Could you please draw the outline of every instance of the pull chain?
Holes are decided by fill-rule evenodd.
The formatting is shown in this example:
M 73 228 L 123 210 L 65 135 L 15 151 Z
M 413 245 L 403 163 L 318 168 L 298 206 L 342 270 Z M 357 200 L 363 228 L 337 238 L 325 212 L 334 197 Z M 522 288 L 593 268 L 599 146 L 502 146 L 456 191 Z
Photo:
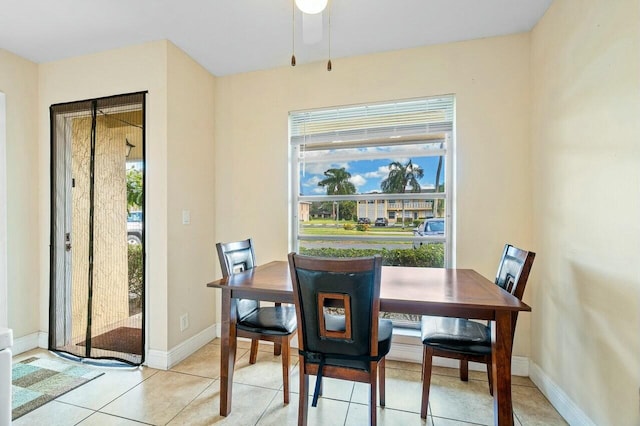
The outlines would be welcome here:
M 292 50 L 291 65 L 293 68 L 296 64 L 295 51 L 295 0 L 292 0 Z
M 331 54 L 331 16 L 332 6 L 332 2 L 331 0 L 329 1 L 328 20 L 328 29 L 329 33 L 328 37 L 329 47 L 329 57 L 327 65 L 327 71 L 331 71 L 332 69 Z

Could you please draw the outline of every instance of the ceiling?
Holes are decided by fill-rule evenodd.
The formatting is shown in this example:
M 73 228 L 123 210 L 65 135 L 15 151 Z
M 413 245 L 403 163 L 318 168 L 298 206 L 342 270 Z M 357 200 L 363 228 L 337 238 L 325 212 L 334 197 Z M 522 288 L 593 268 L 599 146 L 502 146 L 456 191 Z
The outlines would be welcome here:
M 326 61 L 329 55 L 329 12 L 325 9 L 321 24 L 315 25 L 323 39 L 317 43 L 305 44 L 303 40 L 302 13 L 295 9 L 295 30 L 292 30 L 293 0 L 0 0 L 0 47 L 32 61 L 42 63 L 167 38 L 216 76 L 220 76 L 289 65 L 292 52 L 292 34 L 295 34 L 295 53 L 298 64 L 316 61 Z M 496 36 L 529 31 L 543 15 L 553 0 L 331 0 L 331 56 L 334 69 L 339 66 L 339 58 L 434 44 Z

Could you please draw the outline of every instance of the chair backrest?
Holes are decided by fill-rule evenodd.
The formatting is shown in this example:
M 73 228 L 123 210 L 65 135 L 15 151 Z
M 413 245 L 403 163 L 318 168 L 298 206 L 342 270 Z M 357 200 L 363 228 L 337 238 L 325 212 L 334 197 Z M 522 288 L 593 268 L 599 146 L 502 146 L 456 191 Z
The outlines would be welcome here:
M 255 255 L 251 238 L 241 241 L 225 243 L 217 243 L 216 246 L 221 267 L 223 277 L 227 277 L 231 274 L 251 269 L 255 266 Z
M 529 275 L 535 256 L 534 252 L 523 250 L 506 243 L 496 275 L 495 283 L 502 288 L 509 292 L 520 300 L 522 299 Z
M 253 269 L 256 265 L 255 254 L 251 238 L 241 241 L 225 243 L 217 243 L 216 246 L 223 277 L 227 277 L 233 274 L 247 270 Z M 238 299 L 236 302 L 236 309 L 238 320 L 241 320 L 254 311 L 259 308 L 259 301 L 246 299 Z
M 307 353 L 326 354 L 341 354 L 349 356 L 378 356 L 378 323 L 381 271 L 382 259 L 379 255 L 367 258 L 340 259 L 311 257 L 290 253 L 288 257 L 292 282 L 298 325 L 299 349 Z M 332 315 L 325 315 L 325 307 L 344 307 L 344 326 L 337 329 L 331 327 L 327 320 Z
M 535 256 L 534 252 L 523 250 L 506 243 L 496 276 L 495 283 L 502 288 L 521 300 L 523 296 L 530 272 Z M 512 312 L 512 339 L 515 334 L 515 330 L 518 316 L 518 312 Z

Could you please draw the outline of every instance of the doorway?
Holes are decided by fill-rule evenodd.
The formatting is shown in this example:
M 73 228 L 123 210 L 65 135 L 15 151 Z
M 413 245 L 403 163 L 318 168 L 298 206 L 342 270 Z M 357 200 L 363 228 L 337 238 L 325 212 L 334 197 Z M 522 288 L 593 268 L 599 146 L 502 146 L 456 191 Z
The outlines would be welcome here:
M 144 220 L 145 146 L 145 92 L 52 105 L 50 109 L 51 131 L 51 249 L 49 349 L 84 358 L 116 360 L 135 365 L 144 362 L 145 297 L 144 256 L 145 233 Z

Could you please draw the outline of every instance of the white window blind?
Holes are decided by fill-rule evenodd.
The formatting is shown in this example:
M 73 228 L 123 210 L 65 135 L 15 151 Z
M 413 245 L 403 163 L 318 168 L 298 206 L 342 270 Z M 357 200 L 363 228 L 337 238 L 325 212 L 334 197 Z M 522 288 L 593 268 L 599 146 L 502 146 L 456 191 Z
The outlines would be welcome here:
M 328 109 L 294 112 L 290 114 L 290 129 L 291 143 L 295 145 L 337 142 L 372 140 L 395 137 L 426 135 L 453 131 L 453 96 L 438 97 L 398 102 L 356 106 L 350 106 Z

